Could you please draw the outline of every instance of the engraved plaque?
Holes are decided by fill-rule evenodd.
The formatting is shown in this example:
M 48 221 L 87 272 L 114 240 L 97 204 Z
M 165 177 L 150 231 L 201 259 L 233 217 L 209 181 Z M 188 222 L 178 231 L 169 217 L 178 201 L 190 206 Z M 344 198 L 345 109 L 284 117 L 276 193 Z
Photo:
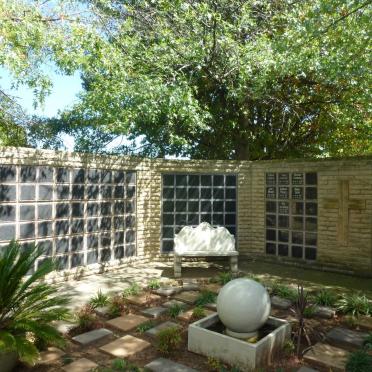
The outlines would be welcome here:
M 266 198 L 271 199 L 275 199 L 276 197 L 276 187 L 267 187 L 266 190 Z
M 276 185 L 276 173 L 266 173 L 266 184 L 269 185 Z
M 289 214 L 289 203 L 287 202 L 279 202 L 278 205 L 278 210 L 280 214 Z
M 289 187 L 279 187 L 278 198 L 281 199 L 289 199 Z
M 279 185 L 289 185 L 289 173 L 279 173 L 278 180 Z
M 303 188 L 301 187 L 293 187 L 292 190 L 292 199 L 297 200 L 302 200 L 303 198 Z
M 295 185 L 303 185 L 303 174 L 301 173 L 293 173 L 292 176 L 292 184 Z

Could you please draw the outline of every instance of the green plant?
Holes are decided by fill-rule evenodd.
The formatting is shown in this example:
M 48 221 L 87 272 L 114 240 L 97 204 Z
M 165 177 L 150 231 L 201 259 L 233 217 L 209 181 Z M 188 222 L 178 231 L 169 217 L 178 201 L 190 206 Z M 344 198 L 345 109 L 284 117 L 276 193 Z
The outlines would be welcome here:
M 149 321 L 139 324 L 136 329 L 138 333 L 143 333 L 150 329 L 154 327 L 154 325 L 155 325 L 153 321 L 149 320 Z
M 294 342 L 291 340 L 287 340 L 284 344 L 282 349 L 285 355 L 288 356 L 292 355 L 295 351 L 296 348 Z
M 367 337 L 364 340 L 363 344 L 365 349 L 368 350 L 372 350 L 372 333 L 369 333 Z
M 90 372 L 137 372 L 141 371 L 137 366 L 130 362 L 123 359 L 114 359 L 111 364 L 111 367 L 99 367 L 95 368 Z
M 305 318 L 312 318 L 314 316 L 316 309 L 316 307 L 314 306 L 308 305 L 310 306 L 307 306 L 304 310 L 303 314 Z
M 322 290 L 316 293 L 313 297 L 315 304 L 322 306 L 326 306 L 331 307 L 335 305 L 337 301 L 337 297 L 333 292 L 326 289 L 322 289 Z
M 125 302 L 122 296 L 118 295 L 111 297 L 108 301 L 108 308 L 107 313 L 109 317 L 116 317 L 121 315 L 125 309 Z
M 63 346 L 65 342 L 60 334 L 50 323 L 56 320 L 67 320 L 69 316 L 66 306 L 69 301 L 65 298 L 60 296 L 54 287 L 41 281 L 44 277 L 55 269 L 54 263 L 48 259 L 38 263 L 38 267 L 32 274 L 28 275 L 33 269 L 37 260 L 43 252 L 35 245 L 26 250 L 22 249 L 16 241 L 12 241 L 8 246 L 3 247 L 0 259 L 0 350 L 17 353 L 20 360 L 33 365 L 40 353 L 32 340 L 39 340 L 39 342 Z
M 168 310 L 168 314 L 173 318 L 175 318 L 184 310 L 184 306 L 180 304 L 175 303 L 170 306 Z
M 205 309 L 201 306 L 196 306 L 193 310 L 192 314 L 192 318 L 194 319 L 198 319 L 202 318 L 206 316 Z
M 89 303 L 93 308 L 102 307 L 107 305 L 109 301 L 109 297 L 105 294 L 103 294 L 101 290 L 98 290 L 97 294 L 91 299 Z
M 160 288 L 160 281 L 157 279 L 151 279 L 148 284 L 148 288 L 152 290 L 155 290 Z
M 292 310 L 295 314 L 298 321 L 297 340 L 297 344 L 296 351 L 298 358 L 300 355 L 300 347 L 302 338 L 304 335 L 309 345 L 311 345 L 311 343 L 307 333 L 305 321 L 305 314 L 308 307 L 308 295 L 304 290 L 303 286 L 298 285 L 297 294 L 297 298 L 294 305 L 294 309 Z
M 367 297 L 358 293 L 354 293 L 352 294 L 344 294 L 338 301 L 338 310 L 344 314 L 350 314 L 354 316 L 367 315 L 372 315 L 372 305 L 369 301 Z
M 358 350 L 358 351 L 351 353 L 348 358 L 346 364 L 346 372 L 371 372 L 372 370 L 372 356 L 368 354 L 365 350 Z
M 298 292 L 294 289 L 285 285 L 280 284 L 278 283 L 274 283 L 271 288 L 271 294 L 274 295 L 287 299 L 293 302 L 297 301 Z
M 172 327 L 161 330 L 156 337 L 156 346 L 159 352 L 163 354 L 167 355 L 176 350 L 177 348 L 180 344 L 182 339 L 181 340 L 180 330 L 176 327 Z
M 220 371 L 223 367 L 224 369 L 223 363 L 218 358 L 212 357 L 208 357 L 207 362 L 210 369 L 214 371 Z
M 210 303 L 215 303 L 217 296 L 214 292 L 206 290 L 203 290 L 198 297 L 195 303 L 198 306 L 203 306 Z
M 75 318 L 76 316 L 77 325 L 81 331 L 87 331 L 96 328 L 98 321 L 97 317 L 94 311 L 94 308 L 89 304 L 83 306 L 76 314 Z
M 136 283 L 132 283 L 128 288 L 123 291 L 123 295 L 124 297 L 133 296 L 140 294 L 142 291 L 141 287 Z
M 218 278 L 217 281 L 222 285 L 224 285 L 233 279 L 232 274 L 231 272 L 222 272 L 218 274 Z

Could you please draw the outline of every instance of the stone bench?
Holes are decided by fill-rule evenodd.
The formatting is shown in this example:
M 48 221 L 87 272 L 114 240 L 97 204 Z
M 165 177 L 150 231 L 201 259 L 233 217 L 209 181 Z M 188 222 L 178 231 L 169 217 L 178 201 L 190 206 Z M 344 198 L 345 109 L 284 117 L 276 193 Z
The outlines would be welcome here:
M 208 222 L 204 222 L 196 227 L 185 226 L 179 233 L 175 235 L 174 262 L 174 276 L 177 278 L 181 277 L 182 263 L 182 257 L 230 257 L 230 267 L 233 275 L 236 275 L 238 271 L 238 253 L 235 248 L 235 238 L 225 227 L 212 227 Z

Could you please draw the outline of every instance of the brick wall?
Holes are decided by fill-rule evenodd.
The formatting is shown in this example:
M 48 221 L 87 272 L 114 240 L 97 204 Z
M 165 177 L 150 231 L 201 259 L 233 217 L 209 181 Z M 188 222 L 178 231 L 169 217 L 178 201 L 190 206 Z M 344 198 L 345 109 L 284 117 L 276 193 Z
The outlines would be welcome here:
M 166 173 L 203 174 L 237 174 L 237 246 L 242 256 L 253 258 L 271 259 L 329 268 L 350 270 L 362 274 L 372 275 L 372 158 L 308 161 L 262 161 L 250 162 L 194 160 L 190 161 L 134 158 L 109 156 L 97 156 L 40 150 L 17 148 L 0 148 L 0 166 L 4 164 L 45 165 L 56 167 L 111 169 L 109 170 L 132 170 L 136 172 L 137 191 L 136 204 L 137 255 L 123 260 L 114 260 L 104 265 L 81 267 L 72 271 L 73 274 L 105 269 L 141 259 L 164 259 L 170 256 L 160 254 L 161 242 L 162 175 Z M 317 173 L 317 216 L 318 221 L 317 236 L 316 260 L 309 261 L 293 259 L 289 257 L 268 256 L 265 252 L 265 207 L 266 203 L 265 188 L 265 175 L 269 172 L 294 174 L 294 172 Z

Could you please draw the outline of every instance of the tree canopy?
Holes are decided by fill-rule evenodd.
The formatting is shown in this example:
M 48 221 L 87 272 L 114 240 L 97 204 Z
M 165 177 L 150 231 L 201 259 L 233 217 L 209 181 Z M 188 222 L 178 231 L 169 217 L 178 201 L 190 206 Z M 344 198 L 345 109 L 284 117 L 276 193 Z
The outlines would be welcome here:
M 79 69 L 85 82 L 79 103 L 55 122 L 55 129 L 80 134 L 80 147 L 95 151 L 95 143 L 123 135 L 132 141 L 132 146 L 122 146 L 120 150 L 154 156 L 174 155 L 214 159 L 264 159 L 292 157 L 364 154 L 372 151 L 372 132 L 370 118 L 370 42 L 369 21 L 371 14 L 371 1 L 347 0 L 268 0 L 95 0 L 70 3 L 90 14 L 83 20 L 75 17 L 67 26 L 59 25 L 56 32 L 39 42 L 44 46 L 34 45 L 36 60 L 46 52 L 67 73 Z M 46 26 L 40 31 L 43 38 Z

